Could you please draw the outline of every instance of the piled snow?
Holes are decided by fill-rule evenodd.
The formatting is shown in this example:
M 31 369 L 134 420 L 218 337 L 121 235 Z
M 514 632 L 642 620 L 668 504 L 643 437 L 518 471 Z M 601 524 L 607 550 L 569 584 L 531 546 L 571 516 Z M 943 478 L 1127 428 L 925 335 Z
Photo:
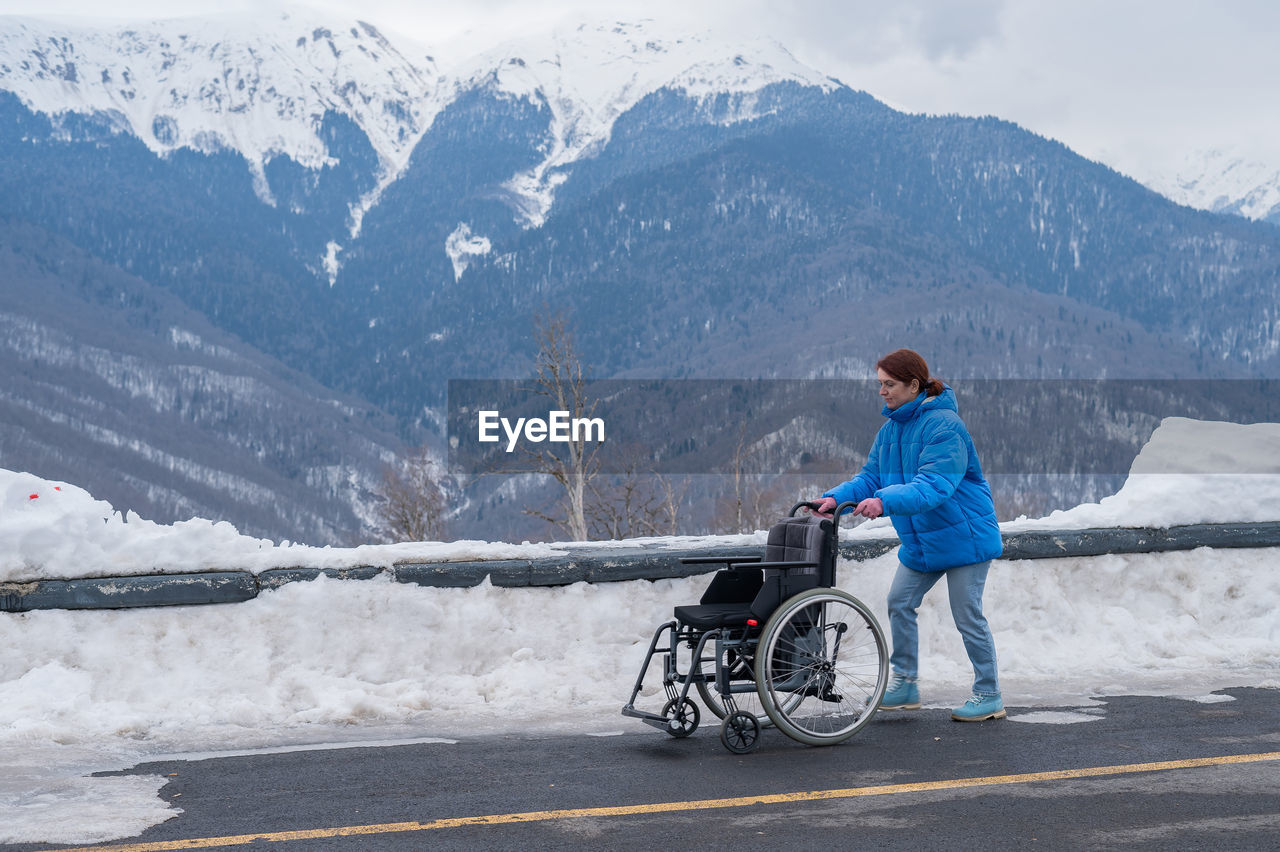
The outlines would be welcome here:
M 1178 417 L 1165 418 L 1132 464 L 1127 480 L 1116 494 L 1093 503 L 1053 512 L 1042 519 L 1023 519 L 1003 525 L 1006 531 L 1037 529 L 1076 529 L 1100 527 L 1163 527 L 1204 523 L 1239 523 L 1280 521 L 1280 424 L 1267 423 L 1249 424 L 1199 421 Z
M 158 524 L 129 511 L 123 513 L 78 487 L 0 468 L 0 583 L 76 578 L 234 570 L 255 573 L 274 568 L 300 567 L 334 569 L 368 566 L 391 569 L 396 563 L 417 562 L 433 563 L 484 560 L 533 559 L 566 555 L 566 550 L 556 544 L 488 542 L 467 540 L 336 547 L 319 547 L 241 535 L 232 524 L 196 518 L 172 524 Z M 763 543 L 764 532 L 734 536 L 677 536 L 614 542 L 580 543 L 576 546 L 606 549 L 637 546 L 671 549 Z
M 0 840 L 88 841 L 67 826 L 84 826 L 82 804 L 86 798 L 115 808 L 121 836 L 137 832 L 139 819 L 157 821 L 175 813 L 161 808 L 153 794 L 163 779 L 143 779 L 132 792 L 118 788 L 118 779 L 83 779 L 89 771 L 130 766 L 161 754 L 335 741 L 473 737 L 490 733 L 541 730 L 583 735 L 646 729 L 618 716 L 652 631 L 679 604 L 697 600 L 706 582 L 702 578 L 531 589 L 430 589 L 379 580 L 347 582 L 324 579 L 282 587 L 240 605 L 127 611 L 46 611 L 0 617 L 0 763 L 28 768 L 0 779 L 0 802 L 16 803 L 0 820 Z M 1000 654 L 1002 685 L 1010 706 L 1090 707 L 1100 695 L 1140 693 L 1196 695 L 1238 685 L 1280 687 L 1274 651 L 1280 641 L 1280 579 L 1274 550 L 1200 551 L 1175 554 L 997 563 L 987 584 L 986 605 Z M 940 589 L 921 608 L 922 689 L 928 706 L 956 706 L 966 696 L 972 675 Z M 883 603 L 897 560 L 889 553 L 875 561 L 841 564 L 839 585 L 869 603 L 886 624 Z M 640 706 L 656 710 L 663 701 L 654 670 Z
M 27 582 L 40 579 L 229 570 L 259 571 L 286 567 L 338 568 L 365 565 L 389 567 L 396 562 L 417 561 L 430 562 L 544 557 L 564 553 L 546 544 L 515 545 L 468 541 L 359 546 L 348 548 L 315 547 L 243 536 L 231 524 L 195 518 L 168 525 L 148 521 L 129 511 L 123 514 L 74 485 L 46 481 L 33 475 L 0 470 L 0 582 Z
M 398 584 L 386 577 L 362 582 L 323 579 L 287 585 L 240 605 L 115 611 L 41 611 L 0 617 L 0 641 L 9 651 L 0 663 L 0 744 L 47 743 L 87 747 L 100 742 L 143 743 L 147 751 L 272 744 L 281 733 L 323 734 L 337 726 L 402 727 L 422 735 L 453 737 L 513 729 L 612 730 L 649 636 L 677 604 L 698 600 L 706 578 L 521 589 L 498 588 L 438 589 Z M 1158 684 L 1180 695 L 1240 684 L 1280 686 L 1275 650 L 1280 639 L 1280 572 L 1273 571 L 1274 550 L 1202 550 L 1190 552 L 1000 563 L 992 571 L 985 600 L 1000 652 L 1002 680 L 1012 702 L 1062 704 Z M 922 673 L 930 700 L 944 704 L 965 698 L 972 674 L 941 590 L 922 607 Z M 883 603 L 896 565 L 893 553 L 872 561 L 840 564 L 840 586 L 866 601 L 887 625 Z

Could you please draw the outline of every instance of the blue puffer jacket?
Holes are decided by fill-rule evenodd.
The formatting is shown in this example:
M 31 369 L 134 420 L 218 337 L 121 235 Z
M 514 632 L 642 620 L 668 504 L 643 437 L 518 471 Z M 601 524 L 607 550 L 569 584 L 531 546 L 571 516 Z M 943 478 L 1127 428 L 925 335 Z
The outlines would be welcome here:
M 913 570 L 929 572 L 985 561 L 1002 555 L 1002 542 L 991 495 L 970 436 L 959 416 L 954 392 L 949 387 L 932 399 L 924 394 L 892 411 L 886 406 L 882 413 L 889 419 L 878 432 L 865 465 L 855 478 L 823 494 L 839 502 L 858 502 L 872 496 L 880 498 L 901 540 L 900 561 Z

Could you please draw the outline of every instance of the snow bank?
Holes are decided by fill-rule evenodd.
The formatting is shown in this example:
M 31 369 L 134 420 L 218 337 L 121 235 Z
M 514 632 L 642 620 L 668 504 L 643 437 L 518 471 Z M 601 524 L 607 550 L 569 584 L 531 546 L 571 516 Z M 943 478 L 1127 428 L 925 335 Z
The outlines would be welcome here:
M 543 544 L 512 544 L 466 541 L 357 546 L 348 548 L 316 547 L 241 535 L 231 523 L 196 519 L 164 525 L 141 518 L 133 512 L 122 513 L 75 485 L 44 480 L 31 474 L 0 471 L 0 581 L 19 582 L 43 579 L 227 570 L 259 571 L 286 567 L 339 568 L 366 565 L 388 567 L 397 562 L 550 557 L 564 552 Z
M 241 535 L 232 524 L 196 518 L 165 525 L 141 518 L 135 512 L 122 513 L 75 485 L 45 480 L 31 474 L 0 470 L 0 582 L 30 582 L 35 580 L 232 570 L 258 572 L 275 567 L 344 568 L 360 566 L 390 567 L 397 563 L 545 558 L 566 554 L 564 549 L 551 544 L 515 544 L 477 541 L 425 542 L 347 547 L 318 547 Z M 735 536 L 669 537 L 589 544 L 602 550 L 641 545 L 660 549 L 684 549 L 705 546 L 762 543 L 763 533 Z
M 1177 416 L 1164 419 L 1133 462 L 1125 483 L 1115 495 L 1035 519 L 1022 518 L 1002 526 L 1005 530 L 1125 527 L 1164 527 L 1204 523 L 1235 523 L 1280 521 L 1280 423 L 1242 424 L 1193 420 Z
M 617 715 L 653 630 L 679 604 L 698 600 L 706 578 L 521 589 L 484 585 L 464 590 L 400 585 L 386 578 L 349 583 L 325 578 L 289 585 L 237 606 L 87 612 L 43 611 L 0 617 L 0 643 L 10 651 L 0 662 L 0 743 L 39 742 L 85 745 L 114 740 L 143 742 L 164 749 L 216 744 L 264 745 L 281 731 L 330 726 L 411 726 L 419 735 L 452 736 L 527 728 L 589 731 L 623 726 Z M 1005 688 L 1015 700 L 1068 704 L 1150 680 L 1167 688 L 1266 682 L 1280 687 L 1274 651 L 1280 641 L 1280 572 L 1274 571 L 1274 550 L 1202 550 L 1180 553 L 998 563 L 985 597 L 998 644 Z M 945 703 L 965 697 L 972 675 L 941 590 L 922 607 L 922 674 L 929 700 Z M 839 584 L 871 605 L 887 625 L 883 604 L 897 559 L 889 554 L 873 561 L 841 563 Z
M 283 567 L 342 568 L 366 565 L 389 567 L 398 562 L 432 562 L 550 557 L 566 553 L 555 545 L 468 541 L 359 546 L 347 548 L 317 547 L 243 536 L 230 523 L 196 519 L 165 525 L 121 512 L 72 484 L 46 481 L 29 473 L 0 472 L 0 583 L 47 579 L 226 570 L 258 571 Z M 1166 527 L 1183 523 L 1280 521 L 1280 424 L 1233 424 L 1166 418 L 1134 462 L 1128 480 L 1116 495 L 1039 519 L 1021 519 L 1003 525 L 1006 530 L 1135 526 Z M 642 545 L 670 549 L 759 543 L 763 534 L 725 537 L 672 537 L 590 545 L 602 548 Z M 844 539 L 892 535 L 883 519 L 843 531 Z

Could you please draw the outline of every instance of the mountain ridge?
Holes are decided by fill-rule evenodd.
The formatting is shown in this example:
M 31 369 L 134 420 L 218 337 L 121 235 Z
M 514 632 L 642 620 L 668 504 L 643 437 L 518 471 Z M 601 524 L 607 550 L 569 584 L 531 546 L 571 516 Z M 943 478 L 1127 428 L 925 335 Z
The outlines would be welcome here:
M 0 359 L 6 379 L 0 391 L 0 460 L 8 467 L 16 460 L 44 475 L 94 487 L 151 517 L 179 520 L 198 515 L 232 521 L 245 533 L 337 543 L 374 530 L 377 522 L 369 504 L 381 470 L 404 450 L 392 421 L 359 400 L 335 394 L 211 326 L 166 291 L 84 255 L 41 228 L 0 219 L 0 261 L 6 271 L 0 294 Z
M 440 113 L 460 95 L 483 84 L 512 97 L 541 99 L 554 114 L 547 158 L 528 172 L 512 175 L 508 186 L 527 201 L 516 211 L 525 226 L 536 226 L 546 216 L 558 179 L 555 171 L 571 165 L 605 140 L 614 120 L 652 90 L 673 86 L 696 94 L 754 90 L 771 81 L 796 78 L 829 86 L 830 80 L 797 62 L 781 45 L 761 39 L 748 46 L 764 59 L 745 57 L 746 48 L 703 35 L 655 37 L 634 23 L 575 24 L 537 36 L 510 40 L 440 69 L 430 54 L 411 60 L 373 25 L 362 21 L 337 26 L 321 14 L 295 8 L 272 16 L 268 29 L 234 14 L 76 28 L 31 17 L 0 17 L 0 87 L 16 93 L 32 111 L 53 115 L 69 111 L 109 115 L 159 155 L 187 147 L 207 154 L 224 148 L 240 152 L 253 172 L 255 189 L 267 204 L 276 202 L 263 170 L 273 157 L 284 156 L 313 171 L 333 162 L 318 130 L 326 112 L 346 115 L 369 139 L 381 162 L 376 189 L 354 202 L 349 227 L 354 238 L 364 213 L 377 203 L 381 190 L 402 174 L 412 150 Z M 140 69 L 133 66 L 141 57 L 149 62 Z
M 263 173 L 268 160 L 283 155 L 306 168 L 318 169 L 332 161 L 319 132 L 323 116 L 330 111 L 349 117 L 369 139 L 381 162 L 376 187 L 351 203 L 349 238 L 358 234 L 362 217 L 406 167 L 408 156 L 439 113 L 460 94 L 485 81 L 513 97 L 541 97 L 556 116 L 545 160 L 526 172 L 510 176 L 509 188 L 524 201 L 513 211 L 527 228 L 544 221 L 564 171 L 607 141 L 614 120 L 648 94 L 665 87 L 707 97 L 728 92 L 748 94 L 771 82 L 790 80 L 825 86 L 845 84 L 797 61 L 784 46 L 771 39 L 727 40 L 711 33 L 663 32 L 653 20 L 623 21 L 584 18 L 541 32 L 437 60 L 438 49 L 359 19 L 339 23 L 333 15 L 294 5 L 272 15 L 250 17 L 233 13 L 82 26 L 30 16 L 0 16 L 0 87 L 17 93 L 29 108 L 52 115 L 69 110 L 110 114 L 159 155 L 183 146 L 206 152 L 226 147 L 244 155 L 263 200 L 275 201 Z M 1181 167 L 1138 176 L 1142 183 L 1180 204 L 1280 224 L 1280 170 L 1236 152 L 1219 150 L 1188 152 Z M 128 63 L 149 54 L 159 62 L 140 69 Z M 199 63 L 192 57 L 198 48 L 209 54 Z M 747 97 L 740 121 L 752 115 Z M 253 121 L 227 121 L 238 114 Z

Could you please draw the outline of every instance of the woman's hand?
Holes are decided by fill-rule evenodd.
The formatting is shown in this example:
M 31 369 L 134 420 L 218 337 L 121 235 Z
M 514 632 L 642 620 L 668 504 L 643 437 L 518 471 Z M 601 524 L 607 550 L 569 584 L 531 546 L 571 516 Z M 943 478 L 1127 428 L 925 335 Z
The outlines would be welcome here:
M 868 519 L 873 519 L 879 517 L 884 514 L 883 504 L 880 498 L 871 497 L 863 500 L 855 507 L 854 514 L 862 516 Z
M 816 503 L 816 508 L 811 508 L 813 514 L 823 517 L 830 518 L 837 505 L 836 499 L 827 496 L 811 502 Z

